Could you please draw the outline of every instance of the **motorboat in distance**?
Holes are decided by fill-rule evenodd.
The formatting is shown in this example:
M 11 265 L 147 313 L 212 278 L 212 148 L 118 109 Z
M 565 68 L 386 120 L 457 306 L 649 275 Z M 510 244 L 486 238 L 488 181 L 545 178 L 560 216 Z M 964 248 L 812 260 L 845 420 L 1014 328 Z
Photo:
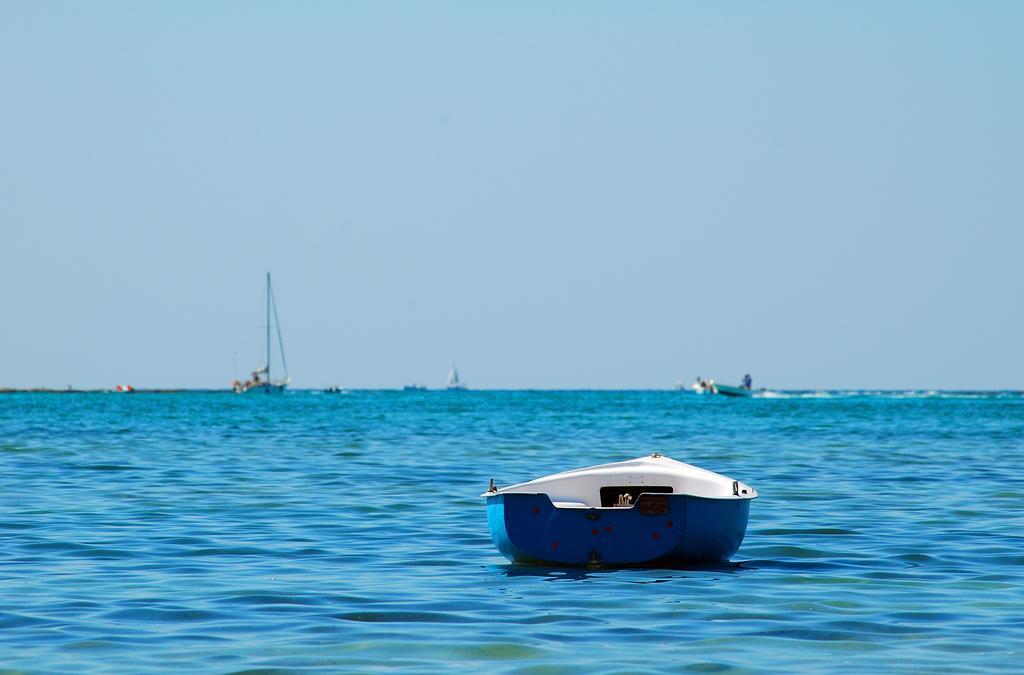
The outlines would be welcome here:
M 738 550 L 746 530 L 751 500 L 757 497 L 756 489 L 735 480 L 655 453 L 641 458 L 567 471 L 502 488 L 493 483 L 485 494 L 489 532 L 499 551 L 511 562 L 572 565 L 664 565 L 725 562 Z
M 738 386 L 725 385 L 718 383 L 713 379 L 708 380 L 698 377 L 692 386 L 695 393 L 700 394 L 706 393 L 723 395 L 729 397 L 749 397 L 753 396 L 751 375 L 747 374 L 742 379 L 742 384 Z

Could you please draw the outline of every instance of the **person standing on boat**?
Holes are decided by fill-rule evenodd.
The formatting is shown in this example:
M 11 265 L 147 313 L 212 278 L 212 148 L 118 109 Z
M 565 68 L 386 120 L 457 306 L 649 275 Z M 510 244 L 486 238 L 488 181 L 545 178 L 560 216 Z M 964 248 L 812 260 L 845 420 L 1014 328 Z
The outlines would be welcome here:
M 743 385 L 742 386 L 749 391 L 752 387 L 752 379 L 749 374 L 745 374 L 742 381 Z

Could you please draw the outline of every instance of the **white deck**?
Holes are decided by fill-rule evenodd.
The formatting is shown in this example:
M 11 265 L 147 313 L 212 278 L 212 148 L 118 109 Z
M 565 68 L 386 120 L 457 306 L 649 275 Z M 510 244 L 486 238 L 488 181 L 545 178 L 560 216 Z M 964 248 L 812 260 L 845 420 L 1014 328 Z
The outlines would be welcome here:
M 670 486 L 674 494 L 721 499 L 754 499 L 758 493 L 749 486 L 724 476 L 655 453 L 641 458 L 566 471 L 484 493 L 484 497 L 510 493 L 547 494 L 557 508 L 601 508 L 600 488 L 607 486 L 637 486 L 634 498 L 643 492 L 643 486 Z

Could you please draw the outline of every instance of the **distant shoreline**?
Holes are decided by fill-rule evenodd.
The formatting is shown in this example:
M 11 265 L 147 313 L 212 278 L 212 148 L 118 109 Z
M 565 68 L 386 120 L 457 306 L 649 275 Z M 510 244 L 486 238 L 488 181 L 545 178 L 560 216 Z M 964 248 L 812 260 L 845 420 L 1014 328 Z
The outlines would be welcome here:
M 1011 394 L 1024 395 L 1024 389 L 871 389 L 758 389 L 755 393 L 770 396 L 774 394 L 792 395 L 829 394 L 916 394 L 923 397 L 930 395 Z M 187 394 L 234 394 L 232 388 L 150 388 L 121 391 L 114 388 L 61 388 L 39 387 L 0 387 L 0 394 Z M 511 392 L 521 393 L 596 392 L 620 393 L 635 392 L 657 392 L 689 395 L 695 393 L 688 389 L 659 388 L 641 389 L 593 389 L 589 388 L 543 389 L 473 389 L 456 392 L 450 392 L 443 387 L 408 392 L 400 388 L 349 388 L 348 393 L 363 392 L 390 392 L 408 394 L 437 393 L 462 394 L 468 393 Z M 323 388 L 289 388 L 292 393 L 325 393 Z
M 0 394 L 13 394 L 36 393 L 54 394 L 115 393 L 134 394 L 159 393 L 163 394 L 170 393 L 231 393 L 232 389 L 134 389 L 130 391 L 119 391 L 113 388 L 83 389 L 67 388 L 61 389 L 53 388 L 35 387 L 33 388 L 0 388 Z

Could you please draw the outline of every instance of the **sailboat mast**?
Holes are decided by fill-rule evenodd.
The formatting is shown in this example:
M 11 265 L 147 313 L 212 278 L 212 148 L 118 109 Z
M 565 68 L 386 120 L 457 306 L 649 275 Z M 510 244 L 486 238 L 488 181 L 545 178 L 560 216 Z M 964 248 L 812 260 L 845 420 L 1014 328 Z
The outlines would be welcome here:
M 266 317 L 266 380 L 268 384 L 271 382 L 270 368 L 271 360 L 271 284 L 270 273 L 267 271 L 266 280 L 267 278 Z
M 271 289 L 270 299 L 273 312 L 273 318 L 277 336 L 284 375 L 284 379 L 288 381 L 288 371 L 286 358 L 283 343 L 275 295 Z

